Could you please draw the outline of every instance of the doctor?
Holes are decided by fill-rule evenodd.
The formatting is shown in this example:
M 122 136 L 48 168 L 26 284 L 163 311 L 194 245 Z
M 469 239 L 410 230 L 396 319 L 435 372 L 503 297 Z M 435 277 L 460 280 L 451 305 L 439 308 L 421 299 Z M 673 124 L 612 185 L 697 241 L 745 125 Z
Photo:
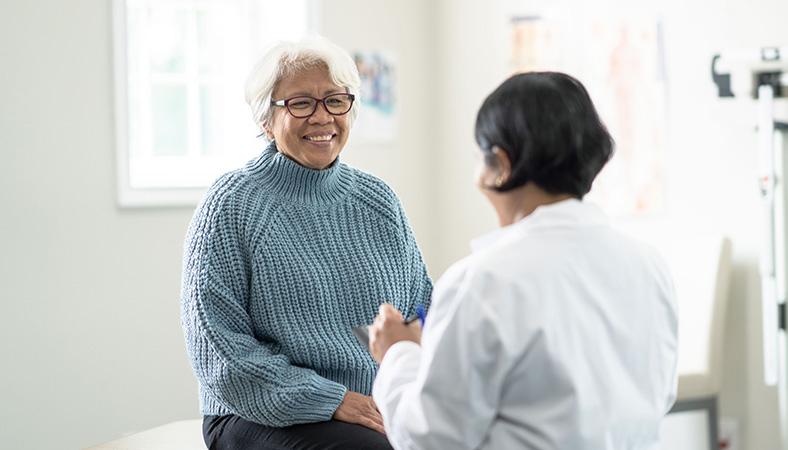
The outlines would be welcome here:
M 581 200 L 612 153 L 613 143 L 582 84 L 564 73 L 521 73 L 508 79 L 485 100 L 477 116 L 476 137 L 483 158 L 477 183 L 497 213 L 501 228 L 473 242 L 473 253 L 450 268 L 436 286 L 431 310 L 422 335 L 418 325 L 403 326 L 401 314 L 390 305 L 383 305 L 371 329 L 370 351 L 381 366 L 373 386 L 373 398 L 382 415 L 387 435 L 395 449 L 537 449 L 608 450 L 649 449 L 657 445 L 659 424 L 676 397 L 677 323 L 674 294 L 668 270 L 653 250 L 614 231 L 600 209 Z

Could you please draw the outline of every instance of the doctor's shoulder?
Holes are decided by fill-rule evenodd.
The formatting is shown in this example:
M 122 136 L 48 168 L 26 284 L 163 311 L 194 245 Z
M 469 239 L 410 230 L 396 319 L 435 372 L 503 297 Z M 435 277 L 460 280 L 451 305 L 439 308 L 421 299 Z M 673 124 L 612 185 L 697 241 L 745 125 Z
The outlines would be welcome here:
M 658 284 L 667 291 L 673 292 L 673 277 L 668 263 L 665 257 L 658 247 L 650 243 L 637 238 L 632 237 L 619 232 L 621 240 L 625 240 L 628 245 L 620 248 L 629 248 L 635 253 L 634 257 L 638 258 L 642 263 L 645 270 L 652 274 Z
M 438 280 L 435 285 L 434 301 L 446 296 L 466 298 L 479 297 L 478 301 L 489 302 L 495 302 L 501 300 L 500 295 L 490 295 L 505 292 L 521 296 L 522 287 L 532 284 L 531 281 L 537 281 L 540 277 L 536 264 L 532 263 L 532 258 L 524 258 L 518 257 L 517 252 L 508 251 L 496 243 L 496 245 L 477 251 L 454 263 Z

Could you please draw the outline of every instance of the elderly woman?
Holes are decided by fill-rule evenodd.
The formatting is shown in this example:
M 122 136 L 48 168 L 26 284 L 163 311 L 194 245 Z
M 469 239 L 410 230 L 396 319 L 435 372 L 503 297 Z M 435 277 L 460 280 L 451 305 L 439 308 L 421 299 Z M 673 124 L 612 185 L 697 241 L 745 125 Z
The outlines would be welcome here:
M 352 327 L 371 322 L 380 304 L 388 301 L 407 313 L 428 305 L 432 286 L 404 212 L 394 192 L 380 179 L 341 163 L 338 158 L 347 141 L 357 110 L 359 75 L 348 53 L 321 38 L 274 46 L 259 62 L 247 82 L 246 98 L 269 144 L 258 158 L 218 179 L 197 209 L 186 238 L 182 300 L 182 319 L 189 356 L 198 381 L 205 441 L 210 449 L 389 449 L 378 410 L 369 396 L 377 367 L 366 349 L 352 335 Z
M 433 305 L 421 339 L 418 325 L 405 326 L 396 306 L 384 305 L 371 330 L 371 352 L 381 364 L 372 394 L 383 415 L 387 435 L 396 449 L 445 449 L 634 450 L 655 448 L 661 419 L 672 405 L 676 389 L 677 327 L 674 292 L 667 269 L 653 250 L 614 231 L 600 209 L 581 200 L 612 153 L 612 141 L 582 84 L 566 74 L 546 72 L 521 74 L 508 79 L 485 100 L 477 116 L 476 135 L 483 161 L 476 182 L 496 212 L 501 228 L 477 241 L 472 254 L 449 269 L 436 285 Z

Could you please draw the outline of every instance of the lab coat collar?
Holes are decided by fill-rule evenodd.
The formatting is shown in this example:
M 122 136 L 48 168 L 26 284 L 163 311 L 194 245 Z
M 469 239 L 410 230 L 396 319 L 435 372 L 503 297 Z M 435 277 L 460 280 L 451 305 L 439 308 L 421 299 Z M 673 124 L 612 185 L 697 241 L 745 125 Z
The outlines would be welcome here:
M 608 224 L 608 220 L 604 213 L 595 205 L 572 198 L 551 204 L 539 206 L 528 216 L 510 225 L 496 229 L 472 240 L 470 244 L 472 252 L 477 252 L 494 244 L 503 238 L 516 234 L 526 234 L 541 229 L 550 228 L 573 227 L 604 225 Z

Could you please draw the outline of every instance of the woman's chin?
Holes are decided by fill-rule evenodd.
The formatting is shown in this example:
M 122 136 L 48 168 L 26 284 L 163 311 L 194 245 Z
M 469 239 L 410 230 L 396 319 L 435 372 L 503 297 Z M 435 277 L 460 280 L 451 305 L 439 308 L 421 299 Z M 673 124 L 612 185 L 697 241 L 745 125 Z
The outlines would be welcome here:
M 301 164 L 306 167 L 317 170 L 321 170 L 326 168 L 330 166 L 334 161 L 339 153 L 328 151 L 331 149 L 326 149 L 321 152 L 317 153 L 311 153 Z

